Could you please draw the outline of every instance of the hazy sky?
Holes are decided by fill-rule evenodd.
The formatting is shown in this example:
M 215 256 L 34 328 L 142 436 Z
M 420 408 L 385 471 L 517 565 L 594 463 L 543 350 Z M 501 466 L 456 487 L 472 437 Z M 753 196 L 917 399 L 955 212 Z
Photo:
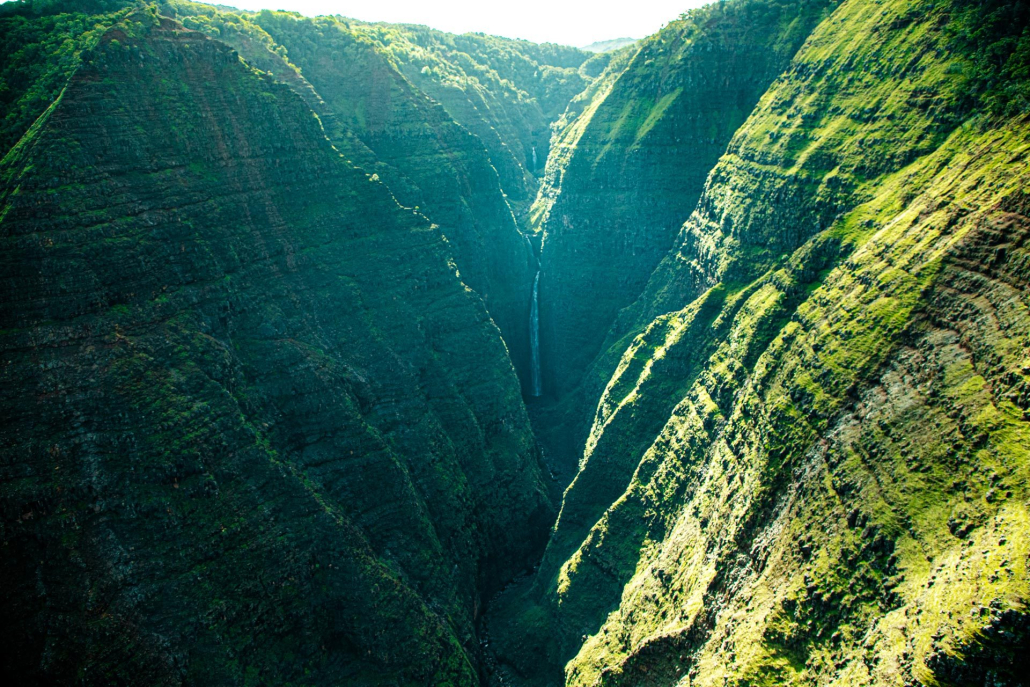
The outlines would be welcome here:
M 281 9 L 298 11 L 307 15 L 338 14 L 362 20 L 423 24 L 450 32 L 458 33 L 474 31 L 541 42 L 554 42 L 577 46 L 624 36 L 639 38 L 649 35 L 687 9 L 705 4 L 707 0 L 523 0 L 222 0 L 212 0 L 217 4 L 231 5 L 244 9 Z

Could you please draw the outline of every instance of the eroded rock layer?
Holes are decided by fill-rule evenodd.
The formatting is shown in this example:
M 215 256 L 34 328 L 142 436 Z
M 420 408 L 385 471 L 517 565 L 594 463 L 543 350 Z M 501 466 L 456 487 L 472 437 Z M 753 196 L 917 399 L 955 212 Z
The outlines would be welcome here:
M 250 13 L 178 0 L 25 0 L 0 7 L 0 589 L 0 669 L 22 684 L 603 685 L 649 686 L 866 685 L 1027 687 L 1030 646 L 1030 195 L 1030 9 L 1012 0 L 732 0 L 685 14 L 650 39 L 593 57 L 573 48 L 281 12 Z M 530 359 L 544 363 L 543 397 L 538 399 Z M 528 353 L 539 321 L 542 346 Z
M 672 246 L 677 231 L 697 203 L 709 172 L 767 87 L 785 67 L 830 3 L 820 0 L 803 3 L 753 0 L 714 4 L 689 13 L 646 40 L 586 122 L 563 168 L 560 191 L 542 222 L 545 247 L 542 254 L 542 342 L 546 381 L 551 395 L 563 396 L 579 383 L 581 375 L 598 352 L 618 311 L 635 301 L 655 267 Z

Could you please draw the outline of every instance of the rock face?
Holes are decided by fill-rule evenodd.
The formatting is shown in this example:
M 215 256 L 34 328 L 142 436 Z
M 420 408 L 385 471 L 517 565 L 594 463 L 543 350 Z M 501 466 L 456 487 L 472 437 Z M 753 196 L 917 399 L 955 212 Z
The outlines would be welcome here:
M 819 25 L 736 134 L 709 176 L 697 207 L 634 304 L 621 313 L 590 373 L 608 380 L 539 572 L 495 601 L 490 629 L 501 673 L 530 683 L 583 685 L 764 684 L 1025 684 L 1028 535 L 1026 361 L 1030 323 L 1026 264 L 1028 126 L 1000 101 L 969 99 L 1002 83 L 974 66 L 991 37 L 1004 71 L 1023 58 L 1007 37 L 1027 26 L 1025 13 L 988 21 L 998 7 L 850 0 Z M 963 46 L 962 30 L 985 25 L 972 52 Z
M 4 672 L 27 684 L 478 683 L 474 622 L 485 594 L 527 565 L 551 516 L 531 433 L 506 350 L 481 301 L 458 280 L 441 233 L 333 150 L 311 110 L 290 89 L 244 65 L 232 48 L 142 10 L 106 31 L 58 98 L 7 157 L 0 169 L 0 251 L 3 450 L 0 454 L 0 500 L 3 510 Z
M 532 43 L 478 34 L 454 35 L 419 26 L 363 25 L 351 22 L 355 29 L 374 41 L 396 63 L 403 74 L 422 91 L 443 105 L 452 118 L 478 137 L 486 147 L 506 195 L 521 222 L 537 191 L 537 177 L 543 172 L 548 156 L 553 124 L 562 115 L 570 100 L 590 84 L 596 75 L 585 64 L 592 57 L 589 52 L 565 46 Z
M 288 12 L 233 13 L 181 0 L 166 0 L 161 11 L 238 49 L 249 64 L 268 71 L 299 93 L 319 116 L 332 143 L 349 159 L 379 176 L 404 206 L 416 208 L 442 229 L 464 282 L 482 296 L 508 347 L 510 356 L 527 390 L 530 385 L 529 310 L 537 259 L 514 216 L 523 215 L 537 188 L 533 151 L 539 149 L 539 168 L 546 157 L 550 125 L 570 98 L 592 79 L 577 69 L 590 55 L 572 48 L 534 44 L 486 36 L 454 36 L 422 27 L 371 25 L 330 17 L 310 19 Z

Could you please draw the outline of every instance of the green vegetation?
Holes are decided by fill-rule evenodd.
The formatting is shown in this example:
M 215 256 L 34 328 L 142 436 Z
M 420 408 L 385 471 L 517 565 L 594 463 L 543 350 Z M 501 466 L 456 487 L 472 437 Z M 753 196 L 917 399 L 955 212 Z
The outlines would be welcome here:
M 570 100 L 584 89 L 592 80 L 590 73 L 580 69 L 592 55 L 578 49 L 548 44 L 541 45 L 479 34 L 451 35 L 422 26 L 368 25 L 350 22 L 354 30 L 369 38 L 387 54 L 410 81 L 441 104 L 454 119 L 483 141 L 498 172 L 505 192 L 518 218 L 522 219 L 537 190 L 536 177 L 542 173 L 548 156 L 552 123 L 561 116 Z
M 1000 0 L 968 0 L 952 5 L 941 3 L 941 7 L 949 13 L 945 30 L 951 39 L 951 46 L 967 56 L 972 78 L 966 95 L 971 110 L 981 105 L 998 115 L 1011 116 L 1030 111 L 1030 14 L 1030 8 L 1025 3 Z
M 292 87 L 247 64 L 227 45 L 143 9 L 115 22 L 83 57 L 60 95 L 0 166 L 0 223 L 4 257 L 2 412 L 5 447 L 0 456 L 0 496 L 6 513 L 0 579 L 4 587 L 3 669 L 25 683 L 232 684 L 476 684 L 479 659 L 474 629 L 482 598 L 529 565 L 539 551 L 552 510 L 508 353 L 480 299 L 457 278 L 445 236 L 334 150 L 308 104 Z
M 279 11 L 247 12 L 182 0 L 25 0 L 0 6 L 0 543 L 1 668 L 24 684 L 551 685 L 1025 687 L 1030 641 L 1030 11 L 1022 0 L 727 0 L 687 12 L 654 36 L 605 52 Z M 528 378 L 530 293 L 537 271 L 546 397 L 525 404 L 518 377 Z
M 1022 486 L 1028 463 L 1023 361 L 1029 328 L 1024 245 L 1029 132 L 1022 117 L 1002 118 L 998 91 L 977 65 L 985 50 L 955 50 L 963 30 L 947 21 L 962 8 L 851 0 L 821 22 L 736 132 L 704 184 L 704 194 L 634 304 L 620 313 L 579 388 L 564 392 L 559 412 L 592 414 L 577 468 L 539 571 L 499 600 L 490 627 L 503 672 L 532 684 L 552 684 L 563 669 L 566 684 L 814 685 L 819 684 L 1024 684 L 1018 656 L 1027 649 L 1026 499 Z M 570 190 L 577 157 L 588 154 L 594 179 L 608 179 L 621 154 L 669 110 L 660 98 L 617 101 L 605 130 L 619 146 L 575 147 L 544 227 L 549 227 Z M 569 232 L 590 219 L 568 213 L 559 226 L 573 255 L 595 234 Z M 583 296 L 563 308 L 598 308 Z
M 531 215 L 543 236 L 541 292 L 545 299 L 541 323 L 545 386 L 554 397 L 567 398 L 583 382 L 583 398 L 572 403 L 590 412 L 607 379 L 589 379 L 588 366 L 597 355 L 620 310 L 634 302 L 646 284 L 651 273 L 672 246 L 678 230 L 697 203 L 709 172 L 734 134 L 774 79 L 782 72 L 814 26 L 838 3 L 825 1 L 748 0 L 713 4 L 687 13 L 656 34 L 615 55 L 590 104 L 581 99 L 573 105 L 582 111 L 561 121 L 565 128 L 556 135 L 556 153 Z M 584 419 L 577 409 L 561 408 L 553 416 L 566 426 L 554 432 L 584 438 Z M 563 294 L 559 302 L 549 302 L 551 293 Z M 566 465 L 573 465 L 573 456 L 562 456 Z M 605 298 L 591 298 L 600 288 Z
M 68 3 L 55 0 L 34 0 L 8 3 L 0 7 L 0 135 L 0 157 L 6 154 L 61 92 L 70 76 L 81 62 L 82 53 L 92 48 L 107 28 L 125 14 L 123 2 L 98 2 L 75 4 L 75 12 L 57 11 L 68 7 Z

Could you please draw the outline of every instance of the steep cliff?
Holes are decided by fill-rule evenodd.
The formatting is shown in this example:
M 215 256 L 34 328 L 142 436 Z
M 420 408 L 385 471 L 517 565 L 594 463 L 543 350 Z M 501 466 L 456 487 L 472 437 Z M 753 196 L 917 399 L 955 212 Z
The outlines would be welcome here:
M 23 12 L 25 8 L 12 3 L 0 7 L 0 136 L 0 157 L 6 154 L 56 98 L 79 63 L 82 51 L 93 46 L 107 28 L 128 12 L 127 3 L 116 0 L 87 0 L 53 13 L 41 14 Z
M 1027 478 L 1030 464 L 1027 403 L 1030 322 L 1026 249 L 1030 139 L 1022 88 L 1010 76 L 1025 73 L 1027 11 L 1019 4 L 848 0 L 820 24 L 735 135 L 710 175 L 695 210 L 633 306 L 621 312 L 591 373 L 608 380 L 539 572 L 497 599 L 491 626 L 500 674 L 546 685 L 564 667 L 566 684 L 1025 684 L 1024 658 L 1030 650 Z
M 562 171 L 560 190 L 541 222 L 544 233 L 541 286 L 541 329 L 545 384 L 550 394 L 561 397 L 572 391 L 597 353 L 617 312 L 635 300 L 697 202 L 706 177 L 733 134 L 832 2 L 824 0 L 802 1 L 754 0 L 713 4 L 691 12 L 644 41 L 630 63 L 586 122 Z
M 0 489 L 3 518 L 3 666 L 23 684 L 328 684 L 477 684 L 478 651 L 473 630 L 482 595 L 527 565 L 551 514 L 518 386 L 501 339 L 482 303 L 455 275 L 444 237 L 420 215 L 400 207 L 384 186 L 339 155 L 302 99 L 268 75 L 254 71 L 225 45 L 143 10 L 105 31 L 56 100 L 0 164 L 0 414 L 3 418 Z
M 163 0 L 161 12 L 236 48 L 247 62 L 291 86 L 319 116 L 331 141 L 348 159 L 379 175 L 403 205 L 416 208 L 439 226 L 448 239 L 463 280 L 486 300 L 489 312 L 501 329 L 520 377 L 529 383 L 529 301 L 537 263 L 533 248 L 525 239 L 512 212 L 523 215 L 538 186 L 529 164 L 535 144 L 540 146 L 540 166 L 544 165 L 548 127 L 569 98 L 593 78 L 575 67 L 589 56 L 574 49 L 480 35 L 455 36 L 423 27 L 363 23 L 339 18 L 307 18 L 288 12 L 245 13 L 181 0 Z M 525 159 L 510 152 L 525 148 Z
M 528 313 L 535 258 L 520 231 L 506 201 L 489 156 L 481 141 L 452 119 L 442 107 L 413 87 L 375 45 L 335 18 L 308 19 L 286 13 L 261 12 L 253 19 L 283 47 L 332 112 L 339 134 L 332 137 L 342 150 L 353 150 L 356 157 L 367 151 L 361 163 L 383 180 L 403 206 L 417 208 L 440 227 L 449 242 L 463 281 L 481 295 L 500 329 L 523 379 L 528 375 Z

